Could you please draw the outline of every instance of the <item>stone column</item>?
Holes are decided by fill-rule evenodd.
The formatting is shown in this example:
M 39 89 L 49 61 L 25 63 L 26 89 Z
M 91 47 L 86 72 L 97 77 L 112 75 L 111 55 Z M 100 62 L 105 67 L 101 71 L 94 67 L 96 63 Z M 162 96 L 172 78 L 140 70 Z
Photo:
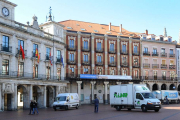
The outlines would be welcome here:
M 78 90 L 79 102 L 81 105 L 81 85 L 82 81 L 76 81 L 78 85 Z
M 46 109 L 46 99 L 47 91 L 46 86 L 44 86 L 44 106 Z
M 108 64 L 109 56 L 107 56 L 108 52 L 107 45 L 107 35 L 105 35 L 105 41 L 102 42 L 105 42 L 103 47 L 105 51 L 105 56 L 102 57 L 105 58 L 105 75 L 109 74 L 108 73 Z
M 121 85 L 121 82 L 116 82 L 117 85 Z
M 81 32 L 78 32 L 78 46 L 77 44 L 78 48 L 78 75 L 82 74 L 81 73 Z
M 119 73 L 120 69 L 120 36 L 118 36 L 117 39 L 117 52 L 116 50 L 117 54 L 117 66 L 118 70 L 117 68 L 118 72 L 117 70 L 117 75 L 120 75 L 120 71 Z
M 18 105 L 17 98 L 17 84 L 14 84 L 14 110 L 17 110 L 17 103 Z
M 109 82 L 104 82 L 105 86 L 105 104 L 108 104 L 107 93 L 107 84 L 109 84 Z
M 29 99 L 32 100 L 33 98 L 33 85 L 28 86 L 30 87 L 29 92 Z
M 94 40 L 94 33 L 91 33 L 91 41 L 90 39 L 91 43 L 91 69 L 92 67 L 91 72 L 93 74 L 96 74 L 94 73 L 93 73 L 93 69 L 95 72 L 94 67 L 95 66 L 94 59 L 94 47 L 95 49 Z M 95 57 L 95 59 L 96 59 L 96 58 Z
M 132 76 L 132 38 L 129 38 L 129 64 L 130 76 Z
M 56 86 L 56 98 L 59 93 L 60 91 L 60 86 Z
M 91 87 L 91 102 L 94 103 L 94 84 L 96 84 L 96 81 L 92 81 L 90 82 L 92 86 Z

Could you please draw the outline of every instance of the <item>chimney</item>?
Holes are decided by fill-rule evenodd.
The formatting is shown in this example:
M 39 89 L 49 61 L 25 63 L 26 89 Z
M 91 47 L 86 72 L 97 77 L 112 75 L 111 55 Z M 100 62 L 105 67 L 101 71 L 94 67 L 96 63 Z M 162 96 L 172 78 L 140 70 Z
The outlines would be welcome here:
M 111 31 L 111 21 L 109 24 L 109 31 Z
M 145 33 L 147 36 L 148 34 L 148 30 L 146 28 Z
M 164 37 L 167 37 L 167 32 L 165 27 L 164 30 Z
M 122 24 L 120 24 L 120 33 L 122 33 Z

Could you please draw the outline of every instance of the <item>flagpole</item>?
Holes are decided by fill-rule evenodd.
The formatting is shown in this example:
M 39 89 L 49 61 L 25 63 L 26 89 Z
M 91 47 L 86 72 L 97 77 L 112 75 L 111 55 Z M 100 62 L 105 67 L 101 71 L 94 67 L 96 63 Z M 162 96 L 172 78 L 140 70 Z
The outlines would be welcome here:
M 17 51 L 19 52 L 18 59 L 18 70 L 17 77 L 19 77 L 19 65 L 20 53 L 21 50 Z

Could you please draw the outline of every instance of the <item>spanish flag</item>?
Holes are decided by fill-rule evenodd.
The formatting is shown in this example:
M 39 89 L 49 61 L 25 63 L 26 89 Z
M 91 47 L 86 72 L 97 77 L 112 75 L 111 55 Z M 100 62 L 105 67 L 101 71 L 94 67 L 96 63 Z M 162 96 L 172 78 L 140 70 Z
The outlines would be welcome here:
M 36 55 L 38 59 L 37 60 L 37 61 L 39 64 L 40 56 L 38 52 L 38 49 L 36 47 L 36 52 L 35 57 Z
M 26 58 L 25 57 L 24 51 L 20 43 L 20 52 L 22 55 L 22 60 Z

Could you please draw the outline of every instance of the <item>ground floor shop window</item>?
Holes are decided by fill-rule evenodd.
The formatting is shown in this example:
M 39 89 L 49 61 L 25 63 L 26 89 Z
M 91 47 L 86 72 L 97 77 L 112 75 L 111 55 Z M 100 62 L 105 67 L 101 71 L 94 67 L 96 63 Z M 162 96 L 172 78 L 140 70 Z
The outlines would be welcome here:
M 18 66 L 18 76 L 24 76 L 24 63 L 22 62 L 20 62 Z
M 2 74 L 5 75 L 9 75 L 9 60 L 3 60 L 2 63 Z

